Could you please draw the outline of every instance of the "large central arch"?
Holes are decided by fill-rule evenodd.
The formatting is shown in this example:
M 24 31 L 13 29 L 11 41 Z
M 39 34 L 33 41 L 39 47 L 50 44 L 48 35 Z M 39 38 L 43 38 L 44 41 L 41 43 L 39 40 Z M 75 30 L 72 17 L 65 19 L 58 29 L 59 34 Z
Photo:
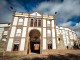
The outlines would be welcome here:
M 40 53 L 40 32 L 36 29 L 34 29 L 29 32 L 30 42 L 30 49 L 32 53 Z

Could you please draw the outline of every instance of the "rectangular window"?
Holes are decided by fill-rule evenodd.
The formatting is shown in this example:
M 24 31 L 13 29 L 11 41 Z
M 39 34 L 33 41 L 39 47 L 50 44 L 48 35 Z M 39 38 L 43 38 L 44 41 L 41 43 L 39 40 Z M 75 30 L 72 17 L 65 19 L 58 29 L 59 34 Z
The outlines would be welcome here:
M 37 27 L 37 20 L 35 20 L 34 23 L 34 27 Z
M 9 27 L 5 27 L 4 30 L 7 31 L 8 31 Z
M 30 26 L 33 27 L 33 19 L 31 19 L 31 21 Z
M 18 19 L 18 17 L 14 17 L 13 25 L 17 25 Z
M 48 44 L 48 49 L 52 49 L 52 44 Z
M 38 27 L 41 27 L 41 20 L 38 20 Z
M 18 27 L 16 32 L 16 36 L 21 36 L 22 28 L 23 27 Z
M 14 51 L 18 51 L 19 49 L 19 40 L 15 40 L 17 41 L 14 41 L 13 50 Z
M 17 32 L 15 33 L 21 33 L 21 29 L 17 29 Z
M 23 18 L 19 18 L 18 25 L 23 25 Z
M 41 27 L 41 20 L 39 19 L 31 19 L 30 24 L 31 27 L 34 27 L 32 26 L 37 27 Z
M 21 34 L 20 33 L 16 33 L 16 36 L 21 36 Z
M 19 44 L 14 44 L 13 49 L 13 51 L 18 51 L 19 47 Z
M 52 49 L 52 40 L 47 40 L 48 45 L 48 49 Z
M 47 36 L 50 37 L 51 35 L 51 30 L 47 30 Z
M 47 27 L 50 27 L 50 21 L 47 21 Z
M 2 39 L 6 38 L 6 35 L 4 35 L 3 34 Z
M 23 23 L 22 22 L 18 22 L 18 25 L 23 25 Z

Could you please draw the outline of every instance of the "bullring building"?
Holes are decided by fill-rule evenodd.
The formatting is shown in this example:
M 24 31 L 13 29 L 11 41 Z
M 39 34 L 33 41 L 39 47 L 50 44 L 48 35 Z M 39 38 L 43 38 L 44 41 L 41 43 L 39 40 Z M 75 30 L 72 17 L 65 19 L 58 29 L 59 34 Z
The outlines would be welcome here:
M 70 28 L 56 26 L 56 17 L 54 16 L 44 15 L 37 12 L 31 13 L 15 12 L 14 12 L 12 17 L 12 21 L 10 26 L 8 36 L 6 41 L 7 41 L 5 52 L 6 55 L 14 55 L 12 54 L 16 55 L 14 54 L 19 55 L 25 55 L 33 53 L 43 54 L 47 54 L 49 51 L 53 51 L 54 53 L 54 50 L 63 50 L 67 49 L 68 46 L 68 49 L 72 49 L 72 47 L 75 40 L 76 42 L 77 38 L 76 34 L 73 30 L 69 29 Z

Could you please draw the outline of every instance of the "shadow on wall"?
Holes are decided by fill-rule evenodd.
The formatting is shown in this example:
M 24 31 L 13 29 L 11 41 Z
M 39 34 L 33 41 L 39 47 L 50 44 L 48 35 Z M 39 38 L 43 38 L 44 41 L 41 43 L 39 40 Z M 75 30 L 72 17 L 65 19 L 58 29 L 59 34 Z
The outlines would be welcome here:
M 20 60 L 80 60 L 80 56 L 78 55 L 71 54 L 67 54 L 65 55 L 48 55 L 47 59 L 45 56 L 45 58 L 41 58 L 37 57 L 31 59 L 29 58 L 24 58 Z

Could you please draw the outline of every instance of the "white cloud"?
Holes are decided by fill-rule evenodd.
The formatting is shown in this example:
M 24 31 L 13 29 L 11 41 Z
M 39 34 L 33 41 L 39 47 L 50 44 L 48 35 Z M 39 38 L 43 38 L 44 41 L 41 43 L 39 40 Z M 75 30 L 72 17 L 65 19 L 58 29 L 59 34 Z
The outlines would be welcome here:
M 43 2 L 37 6 L 37 7 L 34 9 L 38 11 L 40 11 L 47 14 L 54 15 L 55 12 L 59 12 L 57 13 L 57 16 L 60 20 L 63 20 L 65 23 L 69 18 L 73 16 L 76 15 L 76 16 L 80 16 L 80 1 L 79 0 L 65 0 L 62 3 L 54 3 L 54 2 Z M 49 11 L 44 11 L 44 9 Z M 63 19 L 64 19 L 64 20 Z
M 49 2 L 43 2 L 36 7 L 35 10 L 42 12 L 45 14 L 54 15 L 55 12 L 57 12 L 56 16 L 57 18 L 56 22 L 57 20 L 57 25 L 60 26 L 62 26 L 70 28 L 76 31 L 79 38 L 80 36 L 80 22 L 78 23 L 72 21 L 68 21 L 68 19 L 73 17 L 74 16 L 80 16 L 80 0 L 65 0 L 61 3 Z M 75 25 L 76 23 L 76 25 L 72 27 L 73 22 Z M 48 11 L 44 11 L 44 9 L 46 10 Z
M 78 39 L 79 37 L 80 39 L 80 31 L 76 31 Z
M 75 26 L 79 26 L 80 28 L 80 22 L 75 24 L 77 25 Z
M 71 28 L 76 31 L 80 31 L 80 22 L 79 23 L 75 23 L 77 24 Z
M 79 37 L 80 39 L 80 22 L 78 23 L 76 23 L 76 25 L 70 28 L 73 30 L 76 31 L 78 39 Z
M 72 23 L 71 21 L 58 25 L 61 26 L 66 27 L 70 27 Z

